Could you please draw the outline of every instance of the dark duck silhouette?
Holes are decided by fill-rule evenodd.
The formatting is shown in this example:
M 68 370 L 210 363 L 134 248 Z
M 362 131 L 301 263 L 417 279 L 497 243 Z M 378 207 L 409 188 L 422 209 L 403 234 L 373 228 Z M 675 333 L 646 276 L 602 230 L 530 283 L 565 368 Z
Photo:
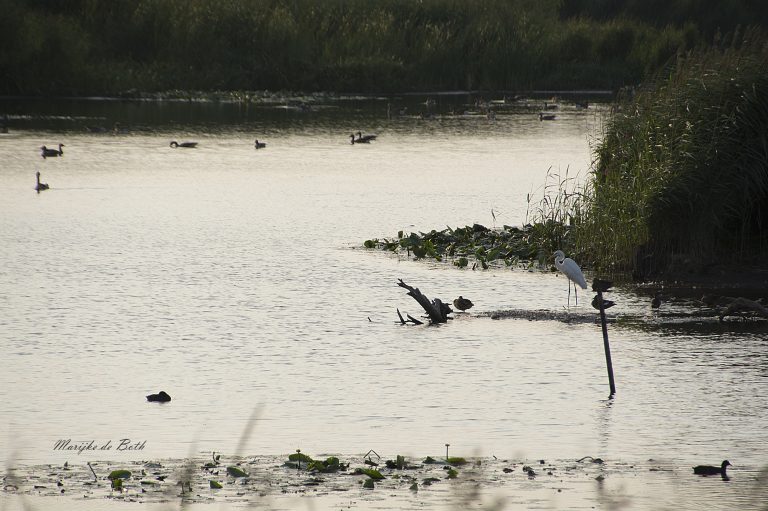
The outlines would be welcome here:
M 352 145 L 353 144 L 358 143 L 370 143 L 371 141 L 376 139 L 378 137 L 375 135 L 367 135 L 363 136 L 361 132 L 357 132 L 357 137 L 356 139 L 354 134 L 350 135 Z
M 707 465 L 700 465 L 693 467 L 694 474 L 701 475 L 720 475 L 726 478 L 726 467 L 732 465 L 728 460 L 724 460 L 720 467 Z
M 462 297 L 464 296 L 460 296 L 452 301 L 456 308 L 462 311 L 466 311 L 475 305 L 469 299 Z
M 49 148 L 45 146 L 41 146 L 41 156 L 44 158 L 51 157 L 55 157 L 62 156 L 63 152 L 62 147 L 64 147 L 64 144 L 58 144 L 58 150 Z
M 162 403 L 171 401 L 171 397 L 166 392 L 161 391 L 157 394 L 151 394 L 146 396 L 147 401 L 152 402 L 160 402 Z
M 181 147 L 182 148 L 194 148 L 199 144 L 196 142 L 185 142 L 179 143 L 175 141 L 170 142 L 170 147 L 175 148 Z
M 35 188 L 38 193 L 41 191 L 49 189 L 49 185 L 46 183 L 41 183 L 40 180 L 40 172 L 38 171 L 37 170 L 36 175 L 37 182 Z
M 591 303 L 593 307 L 597 310 L 601 309 L 600 308 L 600 303 L 601 297 L 600 299 L 599 295 L 595 295 Z M 610 300 L 602 299 L 603 307 L 604 310 L 614 306 L 615 302 Z
M 552 114 L 548 114 L 540 113 L 539 114 L 540 121 L 548 121 L 555 120 L 556 116 L 557 115 Z
M 660 291 L 656 291 L 656 292 L 653 299 L 652 300 L 651 307 L 654 309 L 658 309 L 663 301 L 663 297 Z
M 254 147 L 257 149 L 265 148 L 267 143 L 259 142 L 257 138 L 255 141 Z

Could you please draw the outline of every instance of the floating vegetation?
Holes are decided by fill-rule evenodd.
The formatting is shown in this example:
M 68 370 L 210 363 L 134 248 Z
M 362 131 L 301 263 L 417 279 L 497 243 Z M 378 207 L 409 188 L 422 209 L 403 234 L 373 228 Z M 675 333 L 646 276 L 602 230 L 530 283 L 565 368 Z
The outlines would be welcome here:
M 230 466 L 228 467 L 227 468 L 227 474 L 235 478 L 247 477 L 248 475 L 247 473 L 238 467 L 234 466 Z
M 347 461 L 339 461 L 339 471 L 322 477 L 308 477 L 305 470 L 298 471 L 283 463 L 284 456 L 229 457 L 228 463 L 235 464 L 250 473 L 250 477 L 238 479 L 237 484 L 222 484 L 218 469 L 205 468 L 210 458 L 177 459 L 149 462 L 121 462 L 113 468 L 109 462 L 91 462 L 96 478 L 87 463 L 56 465 L 17 466 L 9 470 L 0 493 L 1 499 L 23 499 L 27 496 L 58 499 L 69 498 L 73 504 L 62 504 L 60 499 L 53 507 L 76 507 L 79 500 L 94 502 L 104 499 L 142 504 L 168 504 L 177 499 L 188 505 L 205 503 L 236 504 L 264 504 L 265 499 L 293 499 L 298 494 L 326 499 L 323 508 L 340 508 L 350 500 L 351 491 L 379 492 L 392 502 L 391 508 L 410 508 L 417 492 L 420 505 L 451 503 L 455 509 L 478 508 L 473 504 L 459 505 L 456 500 L 478 498 L 478 492 L 497 493 L 500 486 L 510 495 L 535 497 L 543 484 L 554 484 L 564 495 L 583 496 L 584 487 L 600 475 L 615 480 L 644 478 L 644 483 L 661 475 L 688 473 L 684 470 L 664 473 L 653 471 L 653 460 L 628 463 L 590 458 L 549 461 L 545 464 L 538 460 L 510 460 L 494 457 L 466 459 L 464 467 L 446 466 L 443 459 L 429 457 L 420 461 L 399 456 L 394 458 L 395 466 L 400 460 L 402 468 L 381 468 L 379 480 L 362 473 L 353 478 L 355 471 L 346 471 Z M 113 472 L 131 472 L 133 477 L 120 479 L 120 492 L 113 488 L 107 475 Z M 283 501 L 267 508 L 293 508 Z M 744 486 L 732 489 L 743 497 Z M 759 467 L 741 465 L 749 473 Z M 764 486 L 755 497 L 765 498 Z M 541 469 L 531 477 L 534 463 Z M 360 455 L 353 462 L 364 466 Z
M 399 231 L 396 238 L 369 239 L 364 242 L 363 247 L 371 249 L 377 248 L 416 259 L 432 259 L 436 261 L 451 260 L 452 264 L 460 268 L 468 267 L 471 260 L 473 269 L 487 269 L 493 266 L 506 267 L 530 267 L 536 264 L 543 264 L 551 254 L 549 248 L 556 245 L 549 241 L 554 235 L 561 239 L 567 237 L 570 227 L 552 220 L 518 227 L 505 225 L 500 229 L 491 229 L 480 224 L 455 228 L 447 227 L 440 231 L 434 230 L 409 234 Z
M 114 480 L 123 479 L 127 479 L 131 477 L 131 472 L 127 470 L 114 470 L 108 475 L 108 479 L 114 481 Z

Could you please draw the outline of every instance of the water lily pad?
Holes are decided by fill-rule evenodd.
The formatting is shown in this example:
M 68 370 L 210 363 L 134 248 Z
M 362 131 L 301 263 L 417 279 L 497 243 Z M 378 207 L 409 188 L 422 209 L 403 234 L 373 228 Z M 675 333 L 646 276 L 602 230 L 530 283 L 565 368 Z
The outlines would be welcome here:
M 243 477 L 247 477 L 249 475 L 248 474 L 238 467 L 234 466 L 229 466 L 231 467 L 227 467 L 227 473 L 231 476 L 237 478 Z
M 108 475 L 108 479 L 113 481 L 119 479 L 127 479 L 131 477 L 131 472 L 127 470 L 114 470 Z
M 386 478 L 377 470 L 373 469 L 357 468 L 355 471 L 356 474 L 366 475 L 370 478 L 374 480 L 380 480 Z
M 210 480 L 209 483 L 211 489 L 222 489 L 223 487 L 223 485 L 219 482 L 214 480 Z
M 306 455 L 307 454 L 299 453 L 289 454 L 288 460 L 294 462 L 304 462 L 309 463 L 313 461 L 314 461 L 311 457 Z

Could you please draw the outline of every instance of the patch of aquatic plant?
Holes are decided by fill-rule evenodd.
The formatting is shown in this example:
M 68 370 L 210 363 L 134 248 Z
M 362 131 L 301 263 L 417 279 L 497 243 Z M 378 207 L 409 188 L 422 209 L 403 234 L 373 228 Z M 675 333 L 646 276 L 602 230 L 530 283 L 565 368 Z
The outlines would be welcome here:
M 115 470 L 111 472 L 108 476 L 108 479 L 112 481 L 120 479 L 127 479 L 131 477 L 131 472 L 127 470 L 121 470 Z
M 555 220 L 550 219 L 545 222 L 517 227 L 505 225 L 500 229 L 491 229 L 479 224 L 462 227 L 407 234 L 400 230 L 396 238 L 368 239 L 364 243 L 364 247 L 372 249 L 376 248 L 418 259 L 450 260 L 456 267 L 463 268 L 469 266 L 471 261 L 473 269 L 478 268 L 487 269 L 493 265 L 514 266 L 529 266 L 535 262 L 541 262 L 550 254 L 549 247 L 554 246 L 554 239 L 569 238 L 570 226 L 557 224 Z
M 245 471 L 240 468 L 236 466 L 230 466 L 228 467 L 227 468 L 227 474 L 235 478 L 247 477 L 248 475 Z
M 324 460 L 314 460 L 310 462 L 307 466 L 307 471 L 317 471 L 325 473 L 329 473 L 338 471 L 342 469 L 345 469 L 349 466 L 340 463 L 339 458 L 331 456 Z
M 700 269 L 711 263 L 751 263 L 768 255 L 768 62 L 768 41 L 759 30 L 751 29 L 711 46 L 682 55 L 664 71 L 645 83 L 636 93 L 626 95 L 608 124 L 602 141 L 597 148 L 593 179 L 584 191 L 589 206 L 576 231 L 576 243 L 600 269 L 610 272 L 634 271 L 642 277 L 667 271 Z
M 409 467 L 407 463 L 404 456 L 397 455 L 395 460 L 386 460 L 385 464 L 387 468 L 392 469 L 396 469 L 401 470 Z
M 368 476 L 371 480 L 379 480 L 384 479 L 384 475 L 376 469 L 360 468 L 356 468 L 353 473 L 359 475 L 364 475 Z

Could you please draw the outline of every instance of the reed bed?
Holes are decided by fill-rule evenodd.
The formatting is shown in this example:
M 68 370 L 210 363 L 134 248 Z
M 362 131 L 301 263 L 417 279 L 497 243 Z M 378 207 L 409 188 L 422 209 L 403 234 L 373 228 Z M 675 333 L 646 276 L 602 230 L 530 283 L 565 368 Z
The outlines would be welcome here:
M 768 65 L 768 41 L 758 29 L 748 29 L 712 46 L 682 55 L 636 91 L 628 91 L 619 102 L 596 151 L 592 176 L 582 192 L 574 242 L 577 251 L 586 255 L 599 270 L 613 273 L 631 271 L 641 278 L 683 271 L 699 271 L 712 264 L 750 264 L 764 257 L 768 248 Z

